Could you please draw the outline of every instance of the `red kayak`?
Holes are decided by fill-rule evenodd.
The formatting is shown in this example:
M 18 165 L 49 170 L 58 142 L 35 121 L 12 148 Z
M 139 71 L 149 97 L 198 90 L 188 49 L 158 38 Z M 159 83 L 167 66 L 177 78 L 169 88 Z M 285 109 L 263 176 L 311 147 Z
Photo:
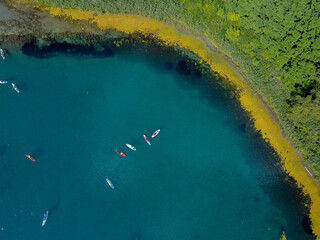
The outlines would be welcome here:
M 159 133 L 160 131 L 160 129 L 159 129 L 153 133 L 152 138 L 156 137 Z
M 26 154 L 26 157 L 30 159 L 32 161 L 36 161 L 36 159 L 30 155 L 28 154 Z
M 118 150 L 115 150 L 115 152 L 122 156 L 126 157 L 126 154 Z

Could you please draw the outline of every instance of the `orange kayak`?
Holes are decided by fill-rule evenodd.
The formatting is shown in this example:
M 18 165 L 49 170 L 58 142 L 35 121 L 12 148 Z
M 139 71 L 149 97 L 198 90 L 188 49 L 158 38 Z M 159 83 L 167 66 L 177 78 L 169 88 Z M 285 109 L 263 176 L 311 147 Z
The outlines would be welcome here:
M 26 157 L 30 159 L 32 161 L 36 161 L 36 159 L 30 155 L 28 154 L 26 154 Z
M 126 157 L 126 154 L 118 150 L 115 150 L 115 152 L 122 156 Z

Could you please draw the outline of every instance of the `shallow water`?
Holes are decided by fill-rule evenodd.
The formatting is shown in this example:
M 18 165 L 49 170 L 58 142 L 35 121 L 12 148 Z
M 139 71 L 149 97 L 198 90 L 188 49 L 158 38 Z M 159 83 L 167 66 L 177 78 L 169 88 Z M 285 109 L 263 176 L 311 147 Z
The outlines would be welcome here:
M 113 240 L 126 239 L 130 240 L 159 239 L 227 239 L 257 239 L 262 240 L 279 239 L 282 230 L 286 230 L 287 238 L 291 240 L 314 239 L 303 230 L 301 223 L 305 213 L 297 191 L 280 169 L 277 159 L 269 148 L 254 134 L 248 134 L 250 124 L 242 121 L 236 106 L 223 89 L 215 84 L 209 84 L 191 74 L 187 76 L 177 74 L 174 70 L 163 72 L 164 66 L 158 69 L 141 58 L 135 59 L 123 53 L 109 58 L 93 58 L 82 56 L 57 56 L 42 59 L 23 55 L 12 55 L 0 63 L 0 79 L 15 82 L 20 89 L 20 95 L 13 91 L 9 85 L 0 85 L 1 126 L 0 139 L 0 230 L 0 239 L 106 239 Z M 45 226 L 41 227 L 42 216 L 49 209 L 49 217 Z M 115 148 L 127 153 L 127 158 L 116 155 Z M 151 134 L 160 127 L 162 132 L 152 140 Z M 134 152 L 125 146 L 126 142 L 134 145 L 138 150 Z M 106 184 L 105 178 L 109 178 L 115 186 L 113 190 Z M 33 162 L 24 157 L 27 152 L 38 160 Z M 143 133 L 151 139 L 151 147 L 143 140 Z

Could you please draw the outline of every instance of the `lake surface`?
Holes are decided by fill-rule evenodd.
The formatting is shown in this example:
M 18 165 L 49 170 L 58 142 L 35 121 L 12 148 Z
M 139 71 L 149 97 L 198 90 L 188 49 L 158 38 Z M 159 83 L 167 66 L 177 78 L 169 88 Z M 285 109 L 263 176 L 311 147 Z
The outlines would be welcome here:
M 122 52 L 105 58 L 98 57 L 57 55 L 51 58 L 38 58 L 21 54 L 8 56 L 5 61 L 0 61 L 0 79 L 15 82 L 20 90 L 20 94 L 13 91 L 10 85 L 0 85 L 1 126 L 0 137 L 0 239 L 18 240 L 44 239 L 49 240 L 65 239 L 152 240 L 198 239 L 241 240 L 255 239 L 264 240 L 278 239 L 284 229 L 289 240 L 314 239 L 304 231 L 301 222 L 305 214 L 305 208 L 299 200 L 298 192 L 280 169 L 277 157 L 250 128 L 250 123 L 244 121 L 239 108 L 223 88 L 215 83 L 209 83 L 204 75 L 201 79 L 193 74 L 186 76 L 175 71 L 176 63 L 172 62 L 158 68 L 148 59 L 138 55 L 133 56 Z M 49 215 L 46 225 L 41 227 L 43 215 L 49 209 Z M 151 134 L 160 127 L 161 131 L 156 138 L 151 139 Z M 34 163 L 25 157 L 26 152 L 38 160 Z M 127 157 L 116 155 L 115 148 L 125 152 Z M 135 152 L 126 147 L 127 142 L 138 148 Z M 111 189 L 106 182 L 106 178 L 110 179 L 116 188 Z M 148 145 L 143 138 L 143 133 L 148 136 L 152 145 Z

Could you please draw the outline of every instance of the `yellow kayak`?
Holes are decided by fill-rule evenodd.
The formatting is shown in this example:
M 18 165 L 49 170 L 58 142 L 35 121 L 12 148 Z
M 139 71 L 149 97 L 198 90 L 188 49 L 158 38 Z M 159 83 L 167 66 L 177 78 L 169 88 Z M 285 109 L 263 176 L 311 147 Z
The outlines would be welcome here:
M 284 230 L 280 238 L 280 240 L 287 240 L 285 234 Z

